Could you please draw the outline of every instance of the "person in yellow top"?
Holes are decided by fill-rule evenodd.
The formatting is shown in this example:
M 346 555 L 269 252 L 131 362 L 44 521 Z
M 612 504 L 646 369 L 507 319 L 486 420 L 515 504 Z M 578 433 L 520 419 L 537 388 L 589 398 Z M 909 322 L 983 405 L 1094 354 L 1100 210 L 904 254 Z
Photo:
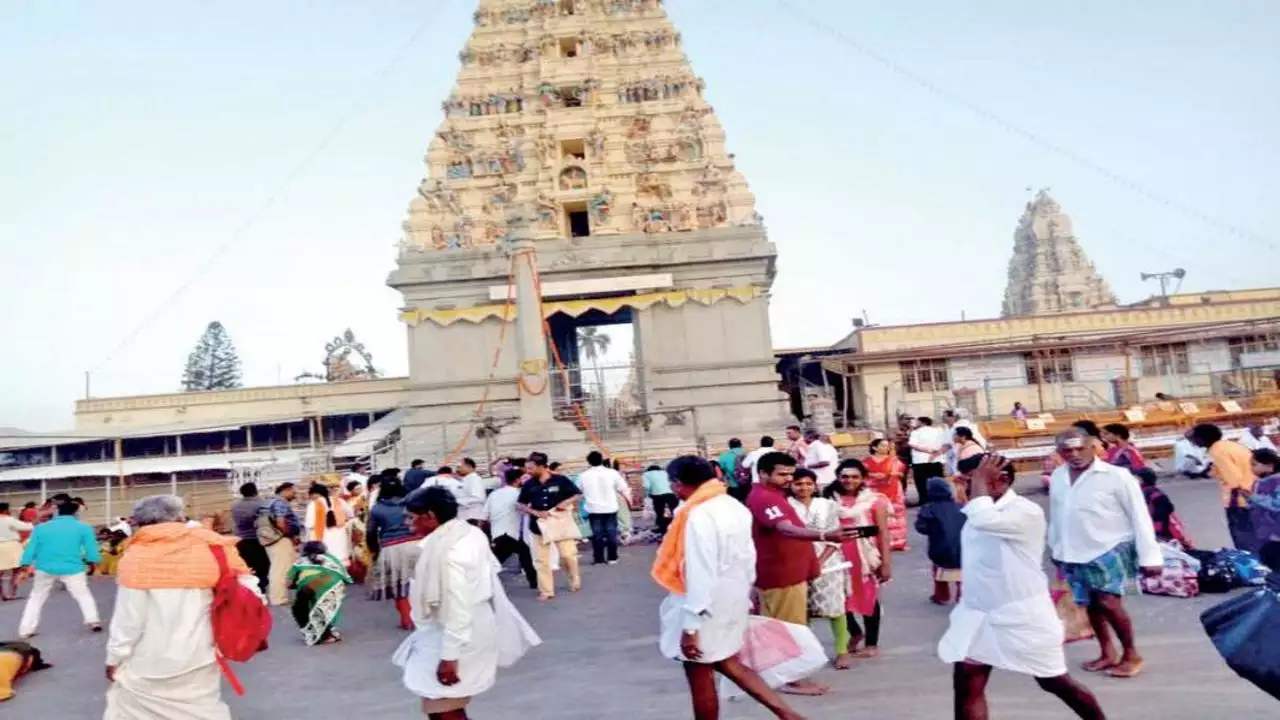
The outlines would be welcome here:
M 1193 427 L 1189 435 L 1193 444 L 1206 449 L 1212 464 L 1212 474 L 1220 483 L 1229 532 L 1236 548 L 1256 553 L 1257 541 L 1247 503 L 1247 493 L 1253 489 L 1256 479 L 1252 469 L 1252 452 L 1239 443 L 1226 440 L 1220 428 L 1213 424 L 1203 423 Z
M 14 697 L 13 685 L 17 678 L 28 673 L 48 668 L 52 666 L 44 662 L 39 650 L 24 642 L 0 642 L 0 703 Z

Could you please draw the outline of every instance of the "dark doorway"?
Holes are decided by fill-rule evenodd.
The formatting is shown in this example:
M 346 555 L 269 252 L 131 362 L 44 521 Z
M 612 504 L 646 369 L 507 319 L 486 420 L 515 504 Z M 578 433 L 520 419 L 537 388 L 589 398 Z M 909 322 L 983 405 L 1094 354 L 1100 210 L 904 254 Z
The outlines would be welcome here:
M 578 211 L 570 211 L 567 213 L 570 232 L 570 237 L 585 237 L 590 236 L 590 224 L 588 212 L 584 210 Z

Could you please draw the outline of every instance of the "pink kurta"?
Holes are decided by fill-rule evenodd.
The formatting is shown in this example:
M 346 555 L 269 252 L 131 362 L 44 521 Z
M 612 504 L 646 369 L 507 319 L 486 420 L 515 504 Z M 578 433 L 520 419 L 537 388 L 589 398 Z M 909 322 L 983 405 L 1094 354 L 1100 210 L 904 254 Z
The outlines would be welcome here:
M 846 611 L 864 615 L 873 614 L 878 598 L 878 582 L 873 571 L 880 563 L 880 554 L 875 538 L 862 538 L 842 543 L 842 550 L 845 557 L 853 566 L 850 571 L 852 589 L 846 601 Z M 846 527 L 875 526 L 875 510 L 879 505 L 891 514 L 892 506 L 888 498 L 868 488 L 863 490 L 855 497 L 844 495 L 836 495 L 840 508 L 841 526 Z

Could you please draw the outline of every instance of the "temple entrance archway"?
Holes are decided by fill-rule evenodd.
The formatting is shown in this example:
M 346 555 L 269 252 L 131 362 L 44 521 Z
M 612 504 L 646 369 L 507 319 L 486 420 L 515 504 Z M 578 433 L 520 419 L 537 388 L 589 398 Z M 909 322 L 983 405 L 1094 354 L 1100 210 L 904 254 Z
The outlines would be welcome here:
M 554 352 L 564 365 L 564 371 L 552 374 L 553 404 L 557 418 L 582 425 L 585 418 L 597 432 L 604 433 L 623 429 L 636 417 L 646 411 L 643 376 L 633 311 L 627 307 L 611 313 L 593 309 L 574 318 L 559 312 L 548 319 Z

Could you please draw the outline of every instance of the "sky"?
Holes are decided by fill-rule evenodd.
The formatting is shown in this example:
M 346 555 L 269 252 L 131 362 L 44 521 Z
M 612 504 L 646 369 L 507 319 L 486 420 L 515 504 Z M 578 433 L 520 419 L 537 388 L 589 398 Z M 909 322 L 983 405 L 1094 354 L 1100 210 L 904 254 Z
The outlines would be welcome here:
M 406 211 L 470 29 L 475 0 L 216 2 L 186 0 L 58 3 L 14 0 L 0 5 L 0 308 L 0 335 L 9 347 L 0 377 L 0 426 L 68 429 L 89 370 L 94 397 L 176 391 L 185 357 L 211 319 L 223 322 L 239 350 L 247 385 L 273 384 L 321 367 L 326 341 L 350 327 L 373 353 L 376 366 L 391 375 L 407 372 L 405 328 L 396 319 L 401 297 L 386 285 Z M 806 0 L 667 0 L 677 27 L 780 253 L 770 312 L 776 348 L 830 344 L 849 332 L 854 316 L 885 324 L 994 316 L 999 312 L 1016 222 L 1033 189 L 1047 186 L 1073 219 L 1077 238 L 1124 302 L 1141 299 L 1155 290 L 1138 273 L 1185 267 L 1184 291 L 1276 285 L 1275 189 L 1280 183 L 1279 5 L 1265 0 L 1141 3 L 1090 0 L 1074 3 Z

